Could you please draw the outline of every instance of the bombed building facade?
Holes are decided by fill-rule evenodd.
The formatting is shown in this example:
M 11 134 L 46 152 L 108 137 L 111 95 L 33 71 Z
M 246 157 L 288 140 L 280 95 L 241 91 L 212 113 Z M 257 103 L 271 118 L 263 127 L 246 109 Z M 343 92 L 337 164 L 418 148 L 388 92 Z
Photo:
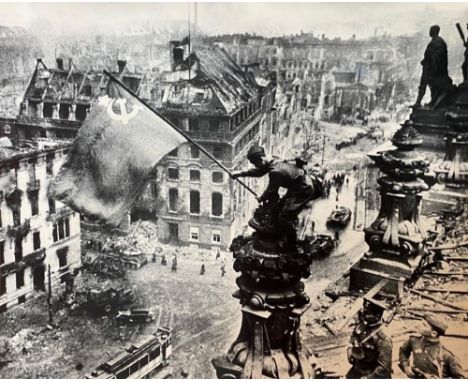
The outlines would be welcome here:
M 216 46 L 198 50 L 189 54 L 184 47 L 171 42 L 171 71 L 164 74 L 159 90 L 152 92 L 151 102 L 155 108 L 204 148 L 228 169 L 233 170 L 248 166 L 246 154 L 252 143 L 265 144 L 268 152 L 273 142 L 269 139 L 272 132 L 272 124 L 274 119 L 271 115 L 275 96 L 275 85 L 273 80 L 258 77 L 253 69 L 239 67 L 223 48 Z M 254 206 L 255 198 L 230 180 L 229 175 L 203 153 L 194 144 L 186 143 L 167 155 L 158 165 L 157 178 L 149 184 L 146 193 L 141 196 L 135 206 L 135 213 L 142 215 L 151 205 L 158 218 L 158 230 L 161 241 L 206 248 L 215 247 L 227 248 L 234 234 L 241 232 L 247 221 L 246 212 Z M 249 181 L 249 185 L 254 189 L 259 188 L 261 182 Z M 158 204 L 157 199 L 166 201 Z
M 36 147 L 24 146 L 12 146 L 9 138 L 3 137 L 1 141 L 0 156 L 0 183 L 1 187 L 0 216 L 0 312 L 4 312 L 11 306 L 24 302 L 37 291 L 45 291 L 47 283 L 47 271 L 50 266 L 52 284 L 65 284 L 80 266 L 80 219 L 79 214 L 58 202 L 48 198 L 47 193 L 49 182 L 58 171 L 68 152 L 70 146 L 54 143 L 50 145 L 45 141 L 40 141 Z
M 9 121 L 0 120 L 0 124 L 8 124 L 13 129 L 16 140 L 32 140 L 37 138 L 70 139 L 74 138 L 89 110 L 93 101 L 106 86 L 106 77 L 101 71 L 88 70 L 84 71 L 76 67 L 71 59 L 66 64 L 62 58 L 57 58 L 55 67 L 47 67 L 41 59 L 37 60 L 35 68 L 24 95 L 17 118 Z M 118 70 L 114 74 L 120 77 L 123 82 L 136 92 L 141 82 L 142 75 L 128 72 L 125 61 L 117 61 Z
M 295 35 L 271 38 L 248 34 L 226 35 L 205 38 L 207 42 L 220 41 L 239 65 L 258 63 L 263 69 L 277 73 L 278 88 L 281 88 L 284 93 L 293 92 L 301 109 L 316 109 L 324 96 L 322 88 L 324 84 L 323 76 L 328 77 L 334 72 L 350 72 L 355 73 L 356 81 L 367 87 L 370 93 L 379 94 L 378 101 L 368 106 L 385 108 L 406 98 L 410 88 L 416 88 L 419 74 L 418 70 L 419 55 L 415 54 L 422 49 L 420 37 L 416 36 L 393 37 L 385 35 L 376 36 L 366 39 L 357 39 L 354 35 L 349 39 L 331 39 L 323 35 L 315 35 L 311 33 L 302 33 Z M 339 110 L 334 110 L 332 114 L 339 114 Z M 353 106 L 346 103 L 343 107 Z M 321 109 L 318 114 L 324 114 Z

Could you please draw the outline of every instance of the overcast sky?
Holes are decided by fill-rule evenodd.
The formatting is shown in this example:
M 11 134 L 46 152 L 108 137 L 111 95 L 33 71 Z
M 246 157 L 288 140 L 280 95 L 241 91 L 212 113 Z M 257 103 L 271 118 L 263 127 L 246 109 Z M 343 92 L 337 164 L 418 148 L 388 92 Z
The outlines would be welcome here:
M 385 32 L 393 34 L 409 34 L 419 30 L 425 30 L 430 25 L 436 23 L 448 26 L 457 21 L 464 22 L 468 21 L 468 5 L 463 3 L 313 3 L 198 3 L 198 26 L 207 34 L 246 32 L 268 35 L 278 35 L 303 32 L 325 33 L 327 36 L 349 38 L 353 33 L 362 38 L 373 35 L 377 27 L 379 33 Z M 167 21 L 187 19 L 189 3 L 0 3 L 0 25 L 31 27 L 41 27 L 52 33 L 74 33 L 105 30 L 110 25 L 118 25 L 146 21 L 154 25 L 162 25 Z M 190 5 L 192 18 L 194 17 L 194 3 Z M 452 33 L 457 33 L 453 27 Z

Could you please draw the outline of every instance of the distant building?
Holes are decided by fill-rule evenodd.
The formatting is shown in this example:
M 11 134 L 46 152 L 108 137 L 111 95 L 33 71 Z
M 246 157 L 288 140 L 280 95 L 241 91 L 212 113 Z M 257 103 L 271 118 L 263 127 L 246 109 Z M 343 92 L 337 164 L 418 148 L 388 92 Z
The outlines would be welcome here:
M 171 45 L 171 71 L 166 74 L 157 92 L 153 92 L 151 102 L 165 116 L 207 150 L 226 167 L 232 171 L 250 166 L 246 158 L 247 151 L 253 143 L 266 144 L 268 151 L 273 120 L 271 116 L 275 93 L 275 80 L 257 77 L 254 68 L 241 69 L 223 48 L 216 46 L 192 52 L 190 56 L 174 41 Z M 187 143 L 180 146 L 164 158 L 158 166 L 156 179 L 148 185 L 147 192 L 142 195 L 135 205 L 134 214 L 140 216 L 147 214 L 148 210 L 157 211 L 158 233 L 162 241 L 207 248 L 216 247 L 227 249 L 234 235 L 241 233 L 257 203 L 251 195 L 195 146 Z M 247 178 L 246 183 L 260 192 L 264 182 Z
M 332 71 L 322 77 L 322 81 L 321 92 L 318 106 L 316 112 L 316 117 L 325 120 L 337 120 L 343 117 L 354 117 L 361 112 L 365 114 L 373 109 L 375 100 L 375 94 L 368 86 L 356 81 L 356 74 L 353 72 L 344 72 Z
M 303 33 L 295 35 L 269 38 L 247 34 L 214 36 L 205 38 L 206 43 L 220 42 L 239 65 L 257 63 L 262 69 L 276 73 L 278 86 L 284 93 L 293 92 L 300 108 L 304 110 L 317 108 L 323 82 L 321 78 L 335 68 L 345 72 L 354 72 L 359 78 L 358 82 L 380 96 L 378 106 L 385 108 L 408 99 L 408 89 L 417 88 L 420 72 L 418 64 L 423 50 L 421 35 L 398 37 L 385 35 L 364 39 L 357 39 L 354 35 L 349 39 L 336 38 L 332 39 L 310 33 Z
M 80 253 L 80 219 L 79 214 L 46 196 L 49 183 L 66 157 L 69 146 L 53 144 L 42 139 L 35 148 L 12 146 L 9 139 L 4 137 L 0 139 L 0 313 L 6 311 L 9 307 L 26 301 L 37 291 L 44 291 L 47 284 L 47 272 L 50 265 L 53 284 L 65 283 L 72 278 L 77 268 L 81 266 Z

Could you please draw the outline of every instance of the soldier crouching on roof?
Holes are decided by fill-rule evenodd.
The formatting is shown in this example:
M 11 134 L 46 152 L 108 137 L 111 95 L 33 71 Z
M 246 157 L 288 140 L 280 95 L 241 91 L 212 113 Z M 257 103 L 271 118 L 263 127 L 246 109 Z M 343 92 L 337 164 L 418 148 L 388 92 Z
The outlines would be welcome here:
M 363 307 L 359 313 L 359 320 L 351 336 L 347 353 L 349 362 L 353 365 L 346 375 L 346 379 L 387 379 L 391 378 L 392 352 L 392 339 L 383 332 L 382 323 L 382 318 L 385 307 L 380 301 L 368 298 L 364 298 L 364 302 Z
M 296 229 L 296 223 L 299 213 L 306 208 L 308 202 L 323 195 L 323 187 L 322 180 L 317 176 L 308 174 L 304 167 L 307 162 L 297 157 L 294 161 L 267 158 L 264 150 L 262 147 L 254 145 L 248 151 L 247 158 L 255 167 L 249 170 L 235 173 L 232 176 L 233 179 L 240 177 L 261 177 L 267 174 L 269 175 L 269 183 L 265 191 L 258 199 L 259 202 L 265 204 L 278 204 L 278 215 L 277 222 L 279 227 L 284 230 L 288 243 L 294 244 L 297 238 Z M 280 199 L 278 192 L 281 186 L 287 189 L 287 193 Z
M 420 379 L 445 378 L 455 378 L 460 379 L 465 378 L 464 372 L 457 358 L 440 343 L 439 336 L 445 334 L 447 326 L 436 318 L 430 315 L 426 315 L 423 322 L 425 327 L 415 333 L 411 334 L 407 341 L 400 347 L 399 354 L 399 365 L 408 377 Z M 413 366 L 410 365 L 410 360 L 411 354 L 413 357 Z

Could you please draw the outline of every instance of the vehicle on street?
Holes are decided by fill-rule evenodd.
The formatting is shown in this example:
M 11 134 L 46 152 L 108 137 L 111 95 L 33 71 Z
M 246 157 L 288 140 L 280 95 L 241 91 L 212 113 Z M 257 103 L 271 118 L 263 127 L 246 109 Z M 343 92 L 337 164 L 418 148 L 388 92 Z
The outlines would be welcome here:
M 314 251 L 315 255 L 318 259 L 323 258 L 329 256 L 335 247 L 334 239 L 330 235 L 318 234 L 314 236 L 311 245 Z
M 133 292 L 131 289 L 117 288 L 109 288 L 102 290 L 92 289 L 88 291 L 87 297 L 87 301 L 88 309 L 100 313 L 100 312 L 109 313 L 124 305 L 130 304 L 135 301 L 135 297 Z
M 327 220 L 327 225 L 334 225 L 344 227 L 350 222 L 352 213 L 350 209 L 346 207 L 341 206 L 336 209 L 332 211 Z
M 140 379 L 152 377 L 156 379 L 160 379 L 170 377 L 170 368 L 163 367 L 168 365 L 168 360 L 172 353 L 171 330 L 164 328 L 158 328 L 157 332 L 149 336 L 145 336 L 137 343 L 128 344 L 123 352 L 118 353 L 113 359 L 103 363 L 89 374 L 84 377 L 87 379 Z
M 144 308 L 134 308 L 124 311 L 119 311 L 116 318 L 119 323 L 149 323 L 154 320 L 154 316 L 152 312 L 148 309 Z

